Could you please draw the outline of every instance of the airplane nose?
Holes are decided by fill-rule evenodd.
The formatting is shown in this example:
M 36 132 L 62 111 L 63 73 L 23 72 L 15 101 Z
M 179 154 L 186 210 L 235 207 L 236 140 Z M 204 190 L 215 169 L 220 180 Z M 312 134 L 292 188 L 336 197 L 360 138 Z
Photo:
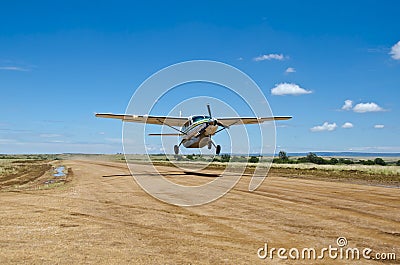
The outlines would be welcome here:
M 216 122 L 218 121 L 213 119 L 209 121 L 209 125 L 213 125 L 216 126 L 218 122 Z

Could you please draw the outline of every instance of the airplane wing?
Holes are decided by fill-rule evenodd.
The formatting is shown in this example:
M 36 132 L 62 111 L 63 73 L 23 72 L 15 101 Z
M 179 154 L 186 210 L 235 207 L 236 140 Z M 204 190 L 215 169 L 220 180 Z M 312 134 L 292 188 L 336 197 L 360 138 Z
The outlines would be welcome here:
M 287 120 L 293 118 L 290 116 L 277 116 L 273 117 L 258 117 L 260 118 L 254 117 L 244 117 L 224 118 L 217 118 L 218 122 L 222 124 L 227 127 L 229 127 L 233 125 L 248 124 L 255 124 L 262 123 L 267 121 L 282 120 Z
M 161 125 L 178 126 L 182 126 L 188 121 L 188 117 L 159 116 L 143 115 L 116 114 L 109 113 L 98 113 L 94 115 L 97 117 L 106 118 L 119 119 L 126 122 L 132 122 L 152 124 Z M 262 123 L 267 121 L 280 120 L 287 120 L 293 118 L 290 116 L 277 116 L 273 117 L 259 117 L 261 118 L 253 117 L 243 117 L 221 118 L 217 119 L 219 123 L 226 127 L 234 125 L 247 124 L 255 124 Z
M 135 115 L 123 114 L 101 113 L 96 113 L 95 116 L 97 117 L 106 118 L 119 119 L 125 122 L 132 122 L 143 123 L 161 125 L 178 126 L 182 126 L 188 121 L 188 117 L 159 116 L 143 115 Z

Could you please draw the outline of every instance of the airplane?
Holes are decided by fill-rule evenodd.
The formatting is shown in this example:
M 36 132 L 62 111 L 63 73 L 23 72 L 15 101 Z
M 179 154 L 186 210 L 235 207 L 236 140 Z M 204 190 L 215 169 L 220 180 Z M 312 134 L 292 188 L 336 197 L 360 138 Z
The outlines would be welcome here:
M 198 115 L 186 117 L 163 116 L 141 115 L 118 114 L 106 113 L 96 113 L 95 117 L 106 118 L 119 119 L 125 122 L 132 122 L 152 124 L 161 125 L 165 125 L 177 131 L 179 133 L 163 133 L 165 134 L 150 133 L 149 136 L 179 136 L 181 139 L 179 144 L 174 146 L 174 152 L 177 156 L 179 153 L 179 148 L 182 144 L 186 148 L 202 148 L 206 146 L 210 149 L 214 146 L 216 150 L 216 155 L 219 155 L 221 151 L 221 146 L 214 143 L 211 138 L 214 135 L 234 125 L 247 124 L 259 124 L 267 121 L 280 120 L 288 120 L 292 118 L 291 116 L 259 117 L 235 117 L 213 118 L 211 112 L 211 107 L 207 103 L 208 115 Z M 182 127 L 179 129 L 174 127 L 180 126 Z

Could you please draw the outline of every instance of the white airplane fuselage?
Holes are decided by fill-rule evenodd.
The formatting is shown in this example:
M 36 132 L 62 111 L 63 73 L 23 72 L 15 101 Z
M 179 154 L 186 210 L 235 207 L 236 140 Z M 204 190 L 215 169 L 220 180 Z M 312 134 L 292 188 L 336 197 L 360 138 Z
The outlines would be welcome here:
M 201 148 L 209 144 L 211 140 L 211 136 L 215 134 L 218 128 L 218 126 L 213 119 L 207 116 L 192 116 L 184 126 L 182 126 L 181 130 L 184 134 L 181 137 L 181 142 L 184 147 L 189 148 Z

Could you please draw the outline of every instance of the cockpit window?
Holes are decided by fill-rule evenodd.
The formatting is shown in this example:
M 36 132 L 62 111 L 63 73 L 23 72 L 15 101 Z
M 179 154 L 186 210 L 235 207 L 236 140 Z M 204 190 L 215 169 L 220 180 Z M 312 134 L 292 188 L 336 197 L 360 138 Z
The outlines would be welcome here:
M 190 121 L 187 121 L 183 126 L 183 128 L 186 128 L 190 125 Z
M 207 116 L 195 116 L 192 118 L 192 122 L 195 123 L 204 119 L 209 119 L 209 117 Z

